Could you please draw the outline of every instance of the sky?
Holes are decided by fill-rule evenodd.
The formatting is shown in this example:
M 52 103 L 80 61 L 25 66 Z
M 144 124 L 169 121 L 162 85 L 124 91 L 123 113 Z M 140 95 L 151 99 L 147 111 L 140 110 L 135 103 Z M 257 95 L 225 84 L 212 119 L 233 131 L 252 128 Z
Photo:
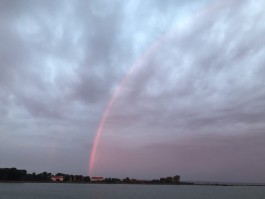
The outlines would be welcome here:
M 265 182 L 265 99 L 265 24 L 264 1 L 250 0 L 162 0 L 130 0 L 126 1 L 118 0 L 56 0 L 0 0 L 0 167 L 14 167 L 32 172 L 41 172 L 45 171 L 108 177 L 150 179 L 176 175 L 180 175 L 182 180 L 243 182 Z

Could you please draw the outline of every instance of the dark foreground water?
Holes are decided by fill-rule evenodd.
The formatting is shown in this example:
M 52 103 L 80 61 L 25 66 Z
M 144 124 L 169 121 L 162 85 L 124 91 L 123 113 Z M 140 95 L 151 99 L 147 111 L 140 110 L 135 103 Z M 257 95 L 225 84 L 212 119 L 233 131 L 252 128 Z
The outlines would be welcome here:
M 182 199 L 265 199 L 265 187 L 231 186 L 227 187 L 215 186 L 188 186 L 180 185 L 182 186 L 166 185 L 112 185 L 80 184 L 63 184 L 41 183 L 0 183 L 0 199 L 69 199 L 140 199 Z

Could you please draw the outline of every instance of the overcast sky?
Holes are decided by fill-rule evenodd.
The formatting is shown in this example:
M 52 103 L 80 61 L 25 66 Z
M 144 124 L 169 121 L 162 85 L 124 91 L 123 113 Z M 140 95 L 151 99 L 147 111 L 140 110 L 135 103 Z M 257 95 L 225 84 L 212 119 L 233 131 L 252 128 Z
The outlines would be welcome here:
M 111 177 L 157 178 L 179 174 L 183 180 L 265 182 L 265 36 L 265 2 L 261 0 L 186 0 L 129 0 L 89 0 L 56 0 L 0 0 L 0 167 L 15 167 L 33 172 L 45 171 Z M 96 150 L 93 170 L 89 172 L 89 164 L 92 146 L 101 120 L 103 129 Z M 107 109 L 107 116 L 102 123 L 102 118 Z M 112 99 L 112 105 L 107 108 L 108 104 Z

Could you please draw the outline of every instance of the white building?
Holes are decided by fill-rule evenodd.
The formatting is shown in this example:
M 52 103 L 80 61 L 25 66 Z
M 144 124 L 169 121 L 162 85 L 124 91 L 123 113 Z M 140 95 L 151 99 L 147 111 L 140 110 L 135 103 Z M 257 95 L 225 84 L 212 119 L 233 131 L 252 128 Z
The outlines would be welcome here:
M 57 182 L 63 182 L 64 178 L 63 176 L 52 176 L 51 179 L 52 181 Z

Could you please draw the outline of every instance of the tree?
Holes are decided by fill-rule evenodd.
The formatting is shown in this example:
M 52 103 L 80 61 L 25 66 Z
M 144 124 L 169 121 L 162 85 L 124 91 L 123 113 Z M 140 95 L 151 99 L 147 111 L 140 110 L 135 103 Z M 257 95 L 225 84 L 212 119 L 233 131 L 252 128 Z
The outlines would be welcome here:
M 125 177 L 127 178 L 123 179 L 123 182 L 127 183 L 131 182 L 130 181 L 129 177 Z
M 85 182 L 90 182 L 91 181 L 90 176 L 85 176 L 84 179 Z
M 173 178 L 173 180 L 175 183 L 179 183 L 180 181 L 180 176 L 179 175 L 175 175 Z
M 70 175 L 64 175 L 64 177 L 63 181 L 66 182 L 70 181 Z
M 160 183 L 165 183 L 166 181 L 166 179 L 164 178 L 160 178 Z

